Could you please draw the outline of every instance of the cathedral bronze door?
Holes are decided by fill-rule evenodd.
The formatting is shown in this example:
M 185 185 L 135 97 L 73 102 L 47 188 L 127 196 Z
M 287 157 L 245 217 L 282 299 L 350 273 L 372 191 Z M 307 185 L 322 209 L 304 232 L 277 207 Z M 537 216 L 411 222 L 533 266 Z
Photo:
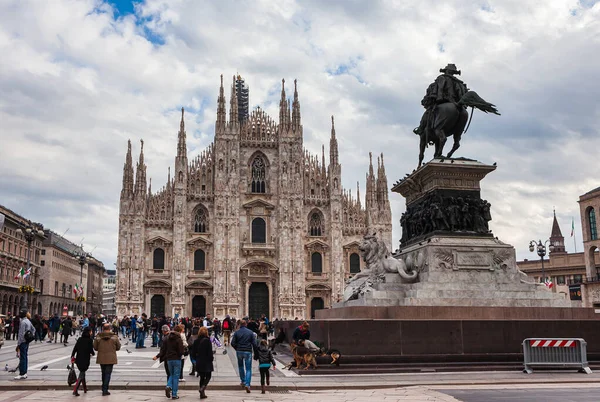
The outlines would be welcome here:
M 192 301 L 192 317 L 205 317 L 206 315 L 206 300 L 204 296 L 195 296 Z
M 255 282 L 250 285 L 248 298 L 249 302 L 249 318 L 259 319 L 262 314 L 269 316 L 269 290 L 267 284 L 263 282 Z
M 161 295 L 155 295 L 151 298 L 151 302 L 150 317 L 151 317 L 155 316 L 160 317 L 165 315 L 165 297 Z

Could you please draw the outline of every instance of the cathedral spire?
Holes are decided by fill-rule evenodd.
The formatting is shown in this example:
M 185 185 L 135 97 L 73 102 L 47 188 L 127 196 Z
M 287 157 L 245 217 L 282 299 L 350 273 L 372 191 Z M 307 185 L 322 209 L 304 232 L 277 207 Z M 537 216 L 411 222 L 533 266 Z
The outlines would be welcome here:
M 297 81 L 295 78 L 294 83 L 294 98 L 292 106 L 293 107 L 292 116 L 292 127 L 294 131 L 297 131 L 301 125 L 300 103 L 299 102 L 297 88 Z
M 357 182 L 357 198 L 358 208 L 360 211 L 361 205 L 360 188 L 358 180 Z
M 325 156 L 324 145 L 322 145 L 322 167 L 321 165 L 323 177 L 325 177 L 325 170 L 326 172 L 325 165 Z
M 331 119 L 331 127 L 330 150 L 330 163 L 331 165 L 335 165 L 339 164 L 338 144 L 337 142 L 334 124 L 334 117 L 332 114 Z
M 128 139 L 128 149 L 126 154 L 126 158 L 123 170 L 123 182 L 121 195 L 121 199 L 130 197 L 133 193 L 134 180 L 134 176 L 132 160 L 131 143 Z
M 223 82 L 223 76 L 221 73 L 221 83 L 219 93 L 217 111 L 217 120 L 216 125 L 217 129 L 225 129 L 226 119 L 226 113 L 225 100 Z
M 289 124 L 289 103 L 286 98 L 285 87 L 285 79 L 282 79 L 282 84 L 280 104 L 279 120 L 279 124 L 282 128 L 286 128 Z
M 238 98 L 236 88 L 236 78 L 234 74 L 231 91 L 230 105 L 230 109 L 229 124 L 234 125 L 239 123 L 238 104 Z
M 143 140 L 140 140 L 141 146 L 139 160 L 137 164 L 136 178 L 135 183 L 135 197 L 141 196 L 145 196 L 147 187 L 146 180 L 146 166 L 144 162 L 143 146 L 144 144 Z
M 178 138 L 177 157 L 186 157 L 187 155 L 186 134 L 185 130 L 184 115 L 184 109 L 182 106 L 181 110 L 181 114 L 180 129 L 178 133 Z

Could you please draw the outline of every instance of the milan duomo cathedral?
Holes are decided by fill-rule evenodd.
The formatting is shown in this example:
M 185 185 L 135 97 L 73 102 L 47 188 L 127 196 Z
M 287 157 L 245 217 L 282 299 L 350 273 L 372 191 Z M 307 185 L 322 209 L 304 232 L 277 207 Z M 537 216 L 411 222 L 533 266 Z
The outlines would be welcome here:
M 119 316 L 145 313 L 172 316 L 202 316 L 207 313 L 220 317 L 229 314 L 235 317 L 266 315 L 271 318 L 310 318 L 317 309 L 327 308 L 341 299 L 346 280 L 363 267 L 359 252 L 360 241 L 367 232 L 376 233 L 391 247 L 391 213 L 383 156 L 378 158 L 376 175 L 371 161 L 366 178 L 366 197 L 363 205 L 357 188 L 356 197 L 342 187 L 337 138 L 332 117 L 328 164 L 326 164 L 324 146 L 321 160 L 304 149 L 299 97 L 295 83 L 292 103 L 287 99 L 283 80 L 278 123 L 258 107 L 253 112 L 247 113 L 248 89 L 238 75 L 232 83 L 228 121 L 222 76 L 218 103 L 214 142 L 193 159 L 188 160 L 183 108 L 180 124 L 173 176 L 170 169 L 166 185 L 155 193 L 147 183 L 142 142 L 134 177 L 131 142 L 126 153 L 120 204 L 117 273 L 117 312 Z

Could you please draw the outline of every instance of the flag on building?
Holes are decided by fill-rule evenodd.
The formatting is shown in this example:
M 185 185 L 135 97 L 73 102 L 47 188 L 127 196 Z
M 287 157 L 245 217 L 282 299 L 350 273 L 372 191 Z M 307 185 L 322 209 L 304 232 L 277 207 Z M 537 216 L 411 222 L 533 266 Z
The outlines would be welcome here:
M 574 235 L 574 219 L 572 216 L 572 224 L 571 237 L 575 236 Z
M 544 281 L 545 286 L 549 288 L 550 290 L 553 286 L 553 284 L 550 278 L 546 278 L 545 283 Z
M 83 286 L 79 284 L 75 284 L 74 288 L 73 289 L 74 294 L 82 294 L 83 292 Z
M 30 268 L 26 270 L 23 276 L 23 279 L 27 279 L 31 274 L 32 273 L 32 269 L 30 266 Z
M 25 276 L 26 272 L 25 267 L 21 267 L 21 268 L 17 273 L 17 275 L 13 278 L 16 280 Z

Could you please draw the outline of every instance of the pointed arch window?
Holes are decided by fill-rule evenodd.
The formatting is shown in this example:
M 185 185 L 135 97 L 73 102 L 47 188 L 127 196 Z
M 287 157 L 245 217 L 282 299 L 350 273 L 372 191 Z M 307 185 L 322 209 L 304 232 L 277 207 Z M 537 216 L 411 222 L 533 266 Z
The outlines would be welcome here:
M 590 240 L 598 240 L 596 223 L 595 211 L 593 207 L 588 211 L 588 220 L 590 231 Z
M 208 232 L 209 225 L 208 222 L 208 215 L 206 209 L 201 206 L 196 209 L 194 216 L 194 220 L 193 224 L 194 232 L 199 233 L 204 233 Z
M 309 232 L 310 236 L 323 236 L 324 234 L 324 226 L 322 216 L 317 212 L 313 212 L 311 216 L 309 223 Z
M 266 193 L 266 166 L 264 160 L 261 156 L 256 156 L 252 162 L 251 171 L 252 175 L 251 180 L 251 193 Z

